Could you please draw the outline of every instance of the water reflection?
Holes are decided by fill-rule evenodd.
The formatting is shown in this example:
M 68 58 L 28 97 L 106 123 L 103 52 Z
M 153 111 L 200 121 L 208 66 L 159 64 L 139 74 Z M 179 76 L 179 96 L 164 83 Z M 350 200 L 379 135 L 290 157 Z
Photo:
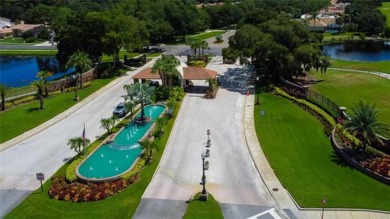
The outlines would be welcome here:
M 0 83 L 3 83 L 11 87 L 16 87 L 27 86 L 33 81 L 38 79 L 36 76 L 37 72 L 45 70 L 55 73 L 48 80 L 53 80 L 61 77 L 70 73 L 74 71 L 73 69 L 66 69 L 64 64 L 59 62 L 55 57 L 47 56 L 0 56 Z
M 388 43 L 380 42 L 347 42 L 349 43 L 329 44 L 323 46 L 323 54 L 332 57 L 330 58 L 338 59 L 354 61 L 381 61 L 390 60 L 390 46 Z

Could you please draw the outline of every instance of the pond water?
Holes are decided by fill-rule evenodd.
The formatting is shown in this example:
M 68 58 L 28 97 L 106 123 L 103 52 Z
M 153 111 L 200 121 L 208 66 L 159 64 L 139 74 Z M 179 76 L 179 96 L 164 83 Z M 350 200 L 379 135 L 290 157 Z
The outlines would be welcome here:
M 383 61 L 390 60 L 390 43 L 382 42 L 351 42 L 347 43 L 329 44 L 323 46 L 323 55 L 329 56 L 334 59 L 338 59 L 352 61 Z
M 32 81 L 40 79 L 36 76 L 37 72 L 45 70 L 55 73 L 50 77 L 49 80 L 53 80 L 61 77 L 71 73 L 75 70 L 72 68 L 67 70 L 64 64 L 61 64 L 55 57 L 51 56 L 0 56 L 0 83 L 5 84 L 10 87 L 20 87 L 29 85 Z

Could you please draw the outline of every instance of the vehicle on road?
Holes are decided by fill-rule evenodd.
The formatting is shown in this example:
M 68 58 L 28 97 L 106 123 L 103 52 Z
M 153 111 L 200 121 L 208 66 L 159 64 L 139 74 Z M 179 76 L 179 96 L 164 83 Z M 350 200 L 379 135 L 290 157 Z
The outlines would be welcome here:
M 122 117 L 123 117 L 127 114 L 127 110 L 125 105 L 122 101 L 121 103 L 119 103 L 115 109 L 114 108 L 113 114 L 116 115 L 121 118 Z

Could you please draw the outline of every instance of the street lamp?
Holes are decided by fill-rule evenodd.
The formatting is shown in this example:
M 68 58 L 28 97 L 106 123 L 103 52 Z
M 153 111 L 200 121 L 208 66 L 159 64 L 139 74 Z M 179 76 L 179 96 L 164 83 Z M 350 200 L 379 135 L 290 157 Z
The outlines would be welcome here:
M 208 194 L 205 187 L 206 181 L 205 170 L 208 169 L 208 165 L 207 166 L 206 168 L 205 161 L 206 156 L 205 152 L 202 152 L 201 156 L 202 160 L 202 169 L 203 171 L 202 180 L 201 184 L 203 185 L 203 189 L 200 196 L 199 200 L 203 201 L 207 201 L 208 199 Z M 206 163 L 208 164 L 208 162 Z
M 259 78 L 257 75 L 256 80 L 256 87 L 255 85 L 256 91 L 256 95 L 255 93 L 256 97 L 256 101 L 255 103 L 257 106 L 260 102 L 259 101 L 258 93 L 259 87 L 258 82 L 259 84 Z
M 207 132 L 208 137 L 208 141 L 210 141 L 210 138 L 209 137 L 211 133 L 210 129 L 208 129 Z
M 321 219 L 323 219 L 324 215 L 324 209 L 326 202 L 326 198 L 324 197 L 321 201 L 322 206 L 322 210 Z

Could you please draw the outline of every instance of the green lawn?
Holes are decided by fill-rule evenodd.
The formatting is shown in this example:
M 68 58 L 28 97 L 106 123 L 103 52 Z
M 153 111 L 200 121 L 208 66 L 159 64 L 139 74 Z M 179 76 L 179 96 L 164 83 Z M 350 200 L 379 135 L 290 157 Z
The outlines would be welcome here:
M 389 61 L 378 61 L 374 62 L 362 61 L 352 61 L 338 60 L 332 59 L 331 62 L 332 63 L 331 67 L 336 68 L 342 68 L 355 69 L 367 71 L 376 71 L 390 74 L 390 65 Z
M 390 2 L 382 2 L 382 6 L 379 8 L 383 15 L 384 14 L 387 18 L 387 26 L 390 26 Z
M 0 144 L 19 135 L 43 123 L 66 110 L 77 103 L 73 100 L 74 92 L 70 92 L 54 96 L 48 97 L 44 102 L 45 110 L 38 110 L 39 106 L 39 101 L 35 101 L 15 108 L 4 112 L 0 112 L 0 121 L 1 119 L 0 128 L 1 132 L 0 139 Z M 114 79 L 110 78 L 108 79 L 98 79 L 92 82 L 91 86 L 87 88 L 79 90 L 78 94 L 81 100 L 85 98 L 94 92 L 98 90 Z
M 225 33 L 225 31 L 217 30 L 213 31 L 211 31 L 198 34 L 189 36 L 190 37 L 192 37 L 200 40 L 204 40 L 210 38 L 217 37 L 215 36 L 220 35 L 224 33 Z
M 329 70 L 326 75 L 322 75 L 313 71 L 312 71 L 311 75 L 320 80 L 325 80 L 321 82 L 313 85 L 309 89 L 317 92 L 332 100 L 338 105 L 347 107 L 347 113 L 351 112 L 350 108 L 360 100 L 369 102 L 372 104 L 376 104 L 378 109 L 382 112 L 379 118 L 385 123 L 390 124 L 390 81 L 384 78 L 364 73 L 360 73 L 341 71 L 335 71 Z
M 268 94 L 261 94 L 261 100 L 262 104 L 255 107 L 255 123 L 257 135 L 259 138 L 261 146 L 276 175 L 283 185 L 289 191 L 301 207 L 321 207 L 320 200 L 325 196 L 327 201 L 326 207 L 376 209 L 390 211 L 390 206 L 388 203 L 390 199 L 390 186 L 375 180 L 357 170 L 353 169 L 340 159 L 333 149 L 328 138 L 323 133 L 323 129 L 320 123 L 311 115 L 288 101 L 288 100 Z M 260 117 L 260 109 L 266 112 L 264 117 Z
M 44 42 L 43 40 L 38 40 L 34 42 L 30 43 L 26 43 L 24 38 L 18 37 L 14 37 L 16 38 L 10 38 L 0 39 L 0 44 L 30 44 L 32 45 Z
M 199 193 L 194 196 L 194 200 L 191 201 L 188 205 L 186 212 L 183 217 L 185 219 L 194 219 L 198 218 L 205 219 L 214 219 L 223 218 L 223 215 L 220 207 L 218 203 L 210 193 L 208 196 L 208 200 L 206 201 L 200 201 L 199 199 L 200 193 Z
M 167 124 L 163 127 L 164 133 L 160 139 L 156 140 L 160 151 L 154 155 L 153 163 L 144 167 L 144 169 L 140 172 L 138 181 L 121 192 L 111 197 L 101 201 L 91 202 L 77 203 L 54 200 L 49 198 L 48 191 L 51 182 L 47 181 L 44 185 L 44 191 L 42 194 L 39 188 L 29 196 L 18 206 L 4 218 L 13 218 L 17 219 L 22 218 L 84 218 L 89 218 L 93 219 L 98 218 L 131 218 L 135 212 L 141 200 L 143 194 L 148 185 L 151 180 L 160 160 L 175 120 L 173 119 L 169 119 Z M 64 165 L 55 175 L 64 175 L 66 170 L 67 165 Z M 177 114 L 178 110 L 175 110 L 173 116 L 175 118 Z
M 57 50 L 0 50 L 0 55 L 36 55 L 49 56 L 53 56 L 57 54 Z

